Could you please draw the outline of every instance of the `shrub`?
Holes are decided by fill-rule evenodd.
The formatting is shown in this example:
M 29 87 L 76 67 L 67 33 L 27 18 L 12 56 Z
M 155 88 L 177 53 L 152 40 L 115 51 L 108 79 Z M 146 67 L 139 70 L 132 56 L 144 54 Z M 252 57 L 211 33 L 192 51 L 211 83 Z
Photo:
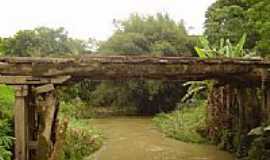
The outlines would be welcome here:
M 0 85 L 0 118 L 3 119 L 11 119 L 13 113 L 12 111 L 12 107 L 14 103 L 15 99 L 14 92 L 11 88 L 5 85 Z
M 10 136 L 12 132 L 10 121 L 9 121 L 5 119 L 6 120 L 0 120 L 0 129 L 1 127 L 0 132 L 0 160 L 11 160 L 12 152 L 10 150 L 13 143 L 13 138 L 14 137 Z
M 78 160 L 85 159 L 90 156 L 90 155 L 101 147 L 103 138 L 102 137 L 100 132 L 96 129 L 90 126 L 90 121 L 89 119 L 85 120 L 82 120 L 82 118 L 88 118 L 92 117 L 92 114 L 91 107 L 89 107 L 83 102 L 79 99 L 78 98 L 74 100 L 70 100 L 67 102 L 63 101 L 61 102 L 60 111 L 60 118 L 66 117 L 70 117 L 71 120 L 70 120 L 67 131 L 66 130 L 65 142 L 63 147 L 63 151 L 62 160 Z
M 13 126 L 12 125 L 12 109 L 11 109 L 14 102 L 14 93 L 12 89 L 11 88 L 4 85 L 0 85 L 0 130 L 0 160 L 11 160 L 12 153 L 11 150 L 13 142 L 12 131 Z
M 103 139 L 100 133 L 97 129 L 90 127 L 89 121 L 76 120 L 72 119 L 70 123 L 66 134 L 66 139 L 64 147 L 64 153 L 62 157 L 63 160 L 78 160 L 85 159 L 90 156 L 90 155 L 101 147 L 102 143 L 102 139 Z
M 94 115 L 94 110 L 93 112 L 92 107 L 90 107 L 85 103 L 79 99 L 76 99 L 68 102 L 64 101 L 61 101 L 61 105 L 60 110 L 61 116 L 67 116 L 72 117 L 77 119 L 92 118 Z

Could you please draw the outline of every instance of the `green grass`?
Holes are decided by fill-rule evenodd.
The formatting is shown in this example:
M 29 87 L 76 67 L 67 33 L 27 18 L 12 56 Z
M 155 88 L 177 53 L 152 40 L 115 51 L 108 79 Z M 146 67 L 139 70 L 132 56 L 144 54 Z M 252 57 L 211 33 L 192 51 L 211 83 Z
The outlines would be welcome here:
M 197 131 L 205 127 L 205 123 L 206 113 L 205 108 L 206 103 L 207 102 L 203 101 L 198 103 L 196 107 L 192 106 L 182 108 L 181 110 L 175 111 L 171 113 L 166 114 L 164 113 L 159 114 L 155 117 L 153 118 L 154 122 L 159 129 L 169 137 L 171 137 L 184 142 L 199 143 L 207 143 L 206 139 L 201 136 Z

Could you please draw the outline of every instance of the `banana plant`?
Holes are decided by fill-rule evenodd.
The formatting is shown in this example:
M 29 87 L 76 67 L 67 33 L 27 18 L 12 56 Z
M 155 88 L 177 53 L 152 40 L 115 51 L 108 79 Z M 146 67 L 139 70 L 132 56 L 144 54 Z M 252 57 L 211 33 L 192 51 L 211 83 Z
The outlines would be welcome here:
M 201 92 L 202 91 L 207 89 L 208 87 L 208 82 L 204 81 L 189 81 L 183 84 L 184 87 L 188 87 L 187 93 L 183 96 L 185 97 L 182 97 L 181 101 L 184 102 L 189 99 L 189 98 L 194 96 Z
M 245 54 L 244 46 L 246 42 L 247 35 L 243 33 L 243 35 L 239 41 L 236 45 L 233 45 L 229 39 L 225 40 L 221 39 L 218 46 L 210 46 L 207 37 L 200 37 L 199 40 L 201 44 L 202 48 L 196 47 L 195 48 L 196 52 L 200 58 L 204 59 L 211 58 L 241 58 L 239 57 L 249 58 L 256 55 L 256 53 L 250 54 L 247 56 L 246 52 Z M 190 81 L 183 84 L 183 86 L 189 86 L 188 90 L 186 94 L 180 101 L 184 102 L 190 98 L 197 94 L 203 90 L 211 90 L 215 83 L 215 81 L 211 81 L 207 80 L 205 81 Z
M 244 34 L 236 45 L 234 46 L 228 38 L 226 41 L 223 39 L 220 40 L 219 46 L 215 46 L 211 47 L 209 46 L 209 42 L 207 39 L 207 37 L 200 37 L 199 40 L 203 48 L 195 47 L 195 49 L 197 53 L 200 58 L 214 58 L 223 57 L 230 58 L 243 57 L 245 56 L 244 45 L 246 41 L 247 36 L 248 35 Z

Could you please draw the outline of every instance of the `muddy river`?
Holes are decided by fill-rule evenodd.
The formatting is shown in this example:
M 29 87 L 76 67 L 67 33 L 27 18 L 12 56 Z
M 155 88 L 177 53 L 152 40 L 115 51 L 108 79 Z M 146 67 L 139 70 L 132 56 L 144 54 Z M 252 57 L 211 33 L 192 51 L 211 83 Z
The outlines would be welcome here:
M 105 138 L 103 147 L 99 151 L 95 153 L 93 159 L 98 160 L 233 160 L 233 156 L 228 153 L 218 150 L 215 146 L 207 145 L 191 144 L 182 142 L 169 138 L 165 137 L 162 133 L 157 130 L 154 125 L 151 118 L 137 117 L 123 117 L 119 118 L 115 118 L 97 119 L 93 120 L 94 126 L 102 130 L 104 133 Z

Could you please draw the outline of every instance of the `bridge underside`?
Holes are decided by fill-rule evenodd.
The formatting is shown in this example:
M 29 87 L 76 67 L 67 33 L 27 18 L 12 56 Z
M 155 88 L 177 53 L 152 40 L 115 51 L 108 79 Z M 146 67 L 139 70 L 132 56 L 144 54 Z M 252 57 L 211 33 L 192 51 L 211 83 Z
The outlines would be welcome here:
M 0 83 L 14 86 L 16 90 L 15 117 L 16 155 L 16 160 L 32 160 L 37 159 L 39 160 L 56 159 L 59 146 L 57 139 L 62 136 L 56 118 L 59 105 L 56 94 L 55 87 L 59 85 L 64 85 L 69 82 L 77 82 L 82 79 L 101 80 L 153 80 L 176 81 L 205 80 L 212 79 L 219 81 L 221 85 L 227 87 L 219 88 L 223 93 L 225 88 L 231 92 L 244 93 L 244 88 L 262 88 L 264 93 L 262 99 L 262 110 L 269 112 L 270 104 L 270 93 L 267 89 L 270 78 L 268 72 L 270 68 L 270 61 L 238 59 L 205 59 L 177 57 L 138 57 L 116 56 L 107 57 L 85 56 L 86 57 L 68 58 L 7 58 L 0 58 Z M 219 98 L 228 109 L 237 103 L 242 109 L 244 105 L 249 105 L 248 103 L 253 101 L 252 95 L 245 95 L 250 97 L 244 101 L 242 95 L 235 100 L 231 96 Z M 239 111 L 241 122 L 248 116 L 243 111 Z

